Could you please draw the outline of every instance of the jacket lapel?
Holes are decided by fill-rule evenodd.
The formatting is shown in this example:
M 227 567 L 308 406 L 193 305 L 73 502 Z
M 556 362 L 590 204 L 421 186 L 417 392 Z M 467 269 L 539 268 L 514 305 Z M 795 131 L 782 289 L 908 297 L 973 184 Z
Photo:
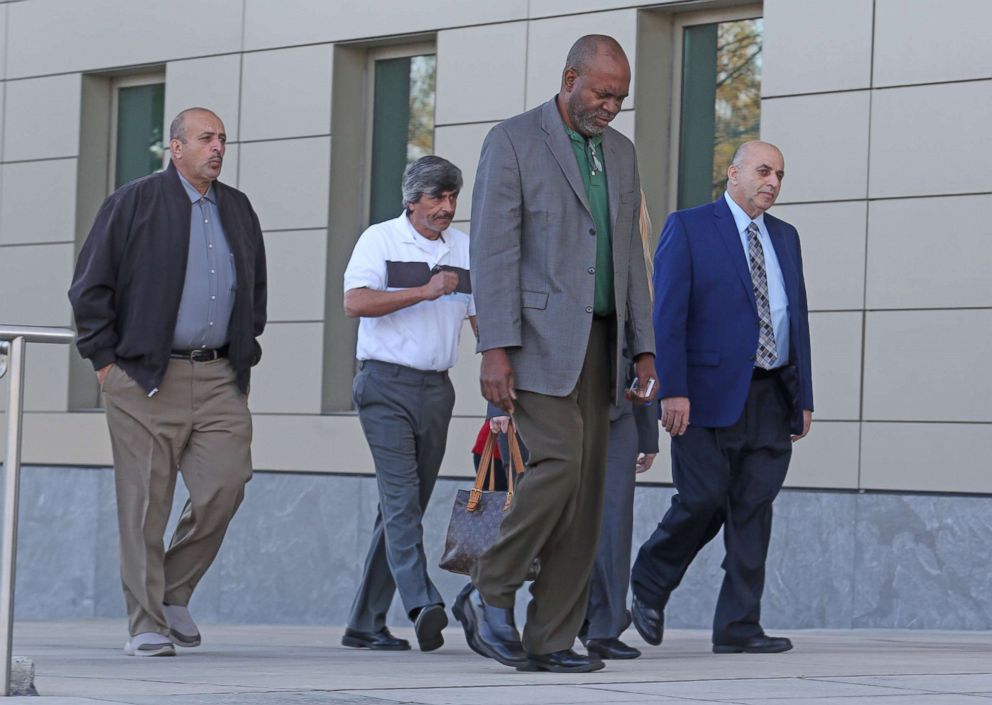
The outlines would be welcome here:
M 750 271 L 733 215 L 723 196 L 714 203 L 715 226 L 726 249 L 727 253 L 752 305 L 756 308 L 753 286 Z
M 576 159 L 557 108 L 556 97 L 544 104 L 542 111 L 542 127 L 547 134 L 546 143 L 553 156 L 564 174 L 569 184 L 586 210 L 591 212 Z
M 616 135 L 611 128 L 606 128 L 603 140 L 605 169 L 607 181 L 610 224 L 610 232 L 615 232 L 617 218 L 619 211 L 620 179 L 619 159 L 616 147 Z

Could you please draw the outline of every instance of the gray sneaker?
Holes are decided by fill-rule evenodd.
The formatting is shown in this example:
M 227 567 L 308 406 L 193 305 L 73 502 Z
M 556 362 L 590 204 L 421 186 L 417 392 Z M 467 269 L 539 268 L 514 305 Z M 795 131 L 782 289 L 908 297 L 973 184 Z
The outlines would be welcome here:
M 144 657 L 157 656 L 175 656 L 175 649 L 172 642 L 164 635 L 152 632 L 144 632 L 136 635 L 130 638 L 126 643 L 124 647 L 125 654 L 132 656 L 140 656 Z
M 179 605 L 170 605 L 163 603 L 163 612 L 170 631 L 169 637 L 175 645 L 190 648 L 201 645 L 201 637 L 197 627 L 192 619 L 187 607 Z

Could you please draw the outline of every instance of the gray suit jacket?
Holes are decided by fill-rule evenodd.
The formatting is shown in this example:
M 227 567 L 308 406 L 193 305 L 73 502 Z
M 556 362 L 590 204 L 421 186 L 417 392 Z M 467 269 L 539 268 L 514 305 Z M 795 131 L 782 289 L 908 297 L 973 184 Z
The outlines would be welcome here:
M 478 352 L 505 347 L 510 354 L 517 388 L 553 396 L 565 396 L 575 388 L 584 360 L 593 316 L 596 252 L 595 227 L 577 162 L 554 99 L 543 105 L 498 124 L 488 134 L 483 145 L 474 188 L 471 227 L 471 274 L 479 327 Z M 624 343 L 632 356 L 654 351 L 649 291 L 638 226 L 640 190 L 634 146 L 625 136 L 607 127 L 603 142 L 612 232 L 616 319 L 617 340 L 612 354 L 615 394 L 619 402 L 625 380 L 621 362 Z

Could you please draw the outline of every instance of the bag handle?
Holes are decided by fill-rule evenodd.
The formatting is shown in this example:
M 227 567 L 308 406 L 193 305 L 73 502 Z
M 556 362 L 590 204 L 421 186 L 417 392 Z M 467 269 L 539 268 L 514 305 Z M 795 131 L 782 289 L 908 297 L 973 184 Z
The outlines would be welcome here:
M 514 494 L 515 488 L 515 477 L 517 473 L 522 474 L 525 470 L 525 465 L 523 461 L 519 443 L 514 422 L 511 417 L 507 430 L 510 455 L 505 465 L 507 476 L 507 493 L 506 500 L 504 504 L 504 512 L 510 508 Z
M 474 484 L 470 492 L 466 507 L 467 511 L 474 511 L 478 508 L 481 501 L 483 489 L 487 475 L 489 479 L 489 491 L 493 491 L 495 487 L 495 464 L 494 451 L 496 447 L 497 434 L 490 428 L 483 449 Z

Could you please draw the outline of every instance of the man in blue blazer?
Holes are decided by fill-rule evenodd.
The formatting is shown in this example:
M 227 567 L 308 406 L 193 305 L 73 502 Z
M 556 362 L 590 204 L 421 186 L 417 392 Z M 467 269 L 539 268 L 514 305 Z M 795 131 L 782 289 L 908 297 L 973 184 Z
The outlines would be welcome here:
M 640 550 L 632 572 L 634 625 L 649 644 L 662 643 L 665 604 L 698 551 L 723 528 L 726 552 L 725 575 L 713 622 L 714 653 L 779 652 L 793 648 L 789 639 L 765 636 L 759 620 L 774 500 L 785 480 L 793 442 L 808 434 L 813 409 L 808 312 L 798 233 L 794 227 L 764 212 L 775 203 L 784 175 L 784 157 L 774 145 L 756 141 L 739 146 L 728 169 L 727 192 L 713 203 L 672 213 L 666 221 L 655 257 L 655 329 L 663 427 L 672 435 L 672 474 L 677 493 L 661 523 Z

